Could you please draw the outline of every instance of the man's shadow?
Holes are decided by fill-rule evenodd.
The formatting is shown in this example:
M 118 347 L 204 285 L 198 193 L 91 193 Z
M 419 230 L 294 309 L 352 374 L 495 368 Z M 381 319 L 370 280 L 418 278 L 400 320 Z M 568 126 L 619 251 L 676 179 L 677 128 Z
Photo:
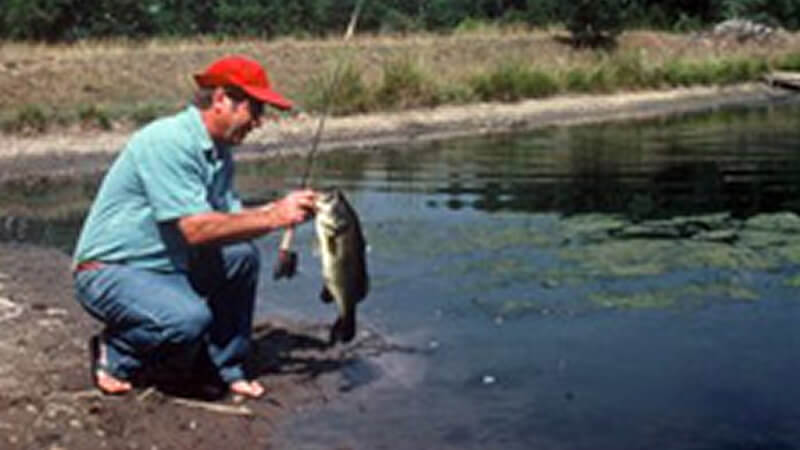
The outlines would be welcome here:
M 298 375 L 306 379 L 313 379 L 324 374 L 339 371 L 353 363 L 357 358 L 352 355 L 346 355 L 315 335 L 324 335 L 321 325 L 300 325 L 284 326 L 271 324 L 258 324 L 254 327 L 249 355 L 245 363 L 245 370 L 248 378 L 254 379 L 272 375 Z M 148 383 L 167 395 L 178 397 L 211 401 L 221 400 L 227 393 L 227 386 L 217 375 L 206 352 L 202 352 L 197 358 L 192 368 L 186 376 L 177 376 L 155 377 Z

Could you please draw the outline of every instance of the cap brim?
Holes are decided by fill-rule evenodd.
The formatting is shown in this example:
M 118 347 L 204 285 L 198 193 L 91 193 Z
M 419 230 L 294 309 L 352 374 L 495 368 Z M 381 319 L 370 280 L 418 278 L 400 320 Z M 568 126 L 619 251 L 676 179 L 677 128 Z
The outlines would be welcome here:
M 249 95 L 254 98 L 279 109 L 286 110 L 293 108 L 293 103 L 278 93 L 270 89 L 247 86 L 243 86 L 242 89 Z
M 239 85 L 247 94 L 256 99 L 282 110 L 287 110 L 293 108 L 293 102 L 287 99 L 280 94 L 270 89 L 248 86 L 243 86 Z M 197 85 L 202 87 L 221 86 L 230 83 L 227 78 L 206 74 L 195 74 L 194 77 Z

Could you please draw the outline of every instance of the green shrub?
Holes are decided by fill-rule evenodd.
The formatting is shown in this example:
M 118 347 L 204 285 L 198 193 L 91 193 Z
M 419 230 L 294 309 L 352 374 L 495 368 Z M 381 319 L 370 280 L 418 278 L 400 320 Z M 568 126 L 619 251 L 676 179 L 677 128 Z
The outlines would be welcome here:
M 33 104 L 23 106 L 10 118 L 3 122 L 3 130 L 7 132 L 26 134 L 42 133 L 46 131 L 49 125 L 49 118 L 45 111 L 41 106 Z
M 794 52 L 783 56 L 776 61 L 776 69 L 781 70 L 792 71 L 796 71 L 800 70 L 800 53 Z
M 667 84 L 673 86 L 708 85 L 715 84 L 729 84 L 756 80 L 770 69 L 766 58 L 737 58 L 735 59 L 724 59 L 707 62 L 688 62 L 680 60 L 670 61 L 658 70 L 658 76 Z
M 612 71 L 607 64 L 603 63 L 598 65 L 597 67 L 590 71 L 588 78 L 592 93 L 593 92 L 605 93 L 612 92 L 618 87 Z
M 416 106 L 431 106 L 437 104 L 437 98 L 433 84 L 416 63 L 408 58 L 401 58 L 386 63 L 383 67 L 383 76 L 381 82 L 375 92 L 375 103 L 390 108 Z
M 341 62 L 342 66 L 335 69 L 329 73 L 313 77 L 310 81 L 310 88 L 306 95 L 306 108 L 313 110 L 323 111 L 327 108 L 331 114 L 336 115 L 364 112 L 368 111 L 372 102 L 372 95 L 363 80 L 360 68 L 350 62 Z
M 162 104 L 156 103 L 142 103 L 134 106 L 132 110 L 129 114 L 130 119 L 138 126 L 144 125 L 167 113 L 171 112 L 171 109 Z
M 480 99 L 485 100 L 515 101 L 527 98 L 535 98 L 544 97 L 556 94 L 560 88 L 554 76 L 545 72 L 531 69 L 519 63 L 508 63 L 500 66 L 488 74 L 475 77 L 471 82 L 473 90 Z
M 81 105 L 78 110 L 78 119 L 84 126 L 93 127 L 98 127 L 104 130 L 110 130 L 112 127 L 112 123 L 107 112 L 103 109 L 95 105 Z
M 620 86 L 624 86 L 630 88 L 642 88 L 655 86 L 657 82 L 654 78 L 652 73 L 645 65 L 642 56 L 637 52 L 616 54 L 609 62 L 611 65 L 611 69 L 614 73 L 615 83 Z
M 592 85 L 591 85 L 588 73 L 582 69 L 571 69 L 564 75 L 564 81 L 565 89 L 570 92 L 574 92 L 587 93 L 592 91 Z

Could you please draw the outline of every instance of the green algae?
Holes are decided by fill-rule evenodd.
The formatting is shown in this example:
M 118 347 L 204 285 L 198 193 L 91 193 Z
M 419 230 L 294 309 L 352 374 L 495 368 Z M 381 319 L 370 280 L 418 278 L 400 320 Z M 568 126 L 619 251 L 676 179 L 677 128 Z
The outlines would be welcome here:
M 612 291 L 598 292 L 587 295 L 586 302 L 579 298 L 568 303 L 555 304 L 540 297 L 523 298 L 515 297 L 504 299 L 491 300 L 486 298 L 472 298 L 470 302 L 482 312 L 495 319 L 514 320 L 533 314 L 546 315 L 563 315 L 576 316 L 602 310 L 618 310 L 622 311 L 641 310 L 696 310 L 715 304 L 730 302 L 743 303 L 759 301 L 760 296 L 756 291 L 733 282 L 716 282 L 701 284 L 690 284 L 678 287 L 632 292 Z M 796 282 L 800 283 L 800 275 Z
M 479 224 L 471 223 L 439 224 L 433 225 L 428 222 L 421 221 L 406 221 L 367 227 L 369 245 L 384 256 L 391 259 L 405 259 L 409 253 L 427 258 L 432 258 L 466 254 L 477 252 L 491 252 L 511 248 L 529 247 L 544 248 L 554 245 L 554 234 L 533 226 L 506 225 L 500 220 Z M 419 232 L 410 232 L 410 230 L 419 230 Z
M 607 292 L 591 294 L 588 299 L 594 304 L 602 308 L 625 309 L 699 308 L 718 300 L 745 302 L 757 301 L 760 297 L 758 293 L 746 287 L 734 284 L 710 283 L 708 284 L 694 284 L 672 289 L 664 289 L 642 292 L 627 293 L 615 292 Z
M 491 317 L 496 318 L 501 318 L 505 320 L 514 320 L 530 314 L 547 314 L 549 310 L 544 306 L 542 302 L 534 299 L 512 299 L 496 302 L 483 299 L 473 298 L 472 302 L 477 308 Z
M 800 274 L 793 276 L 784 280 L 784 285 L 795 288 L 800 288 Z
M 800 218 L 793 213 L 776 213 L 755 216 L 743 223 L 732 219 L 726 214 L 717 214 L 677 217 L 669 220 L 649 221 L 636 224 L 621 224 L 618 218 L 599 218 L 591 225 L 596 216 L 587 217 L 581 222 L 572 221 L 580 226 L 569 230 L 574 235 L 575 230 L 593 235 L 591 243 L 584 245 L 572 245 L 562 249 L 559 256 L 565 261 L 573 263 L 580 274 L 585 277 L 635 277 L 659 275 L 677 270 L 712 269 L 729 270 L 770 270 L 787 263 L 800 263 Z M 605 239 L 598 239 L 598 229 L 608 234 Z

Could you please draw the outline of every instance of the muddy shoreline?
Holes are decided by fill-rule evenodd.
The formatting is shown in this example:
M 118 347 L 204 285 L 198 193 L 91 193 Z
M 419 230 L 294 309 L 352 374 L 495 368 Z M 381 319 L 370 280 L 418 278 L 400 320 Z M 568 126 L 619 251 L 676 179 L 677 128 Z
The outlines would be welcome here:
M 275 448 L 270 438 L 273 429 L 299 410 L 320 407 L 347 390 L 341 370 L 350 359 L 362 357 L 357 350 L 325 349 L 321 344 L 326 331 L 321 324 L 288 322 L 277 318 L 256 328 L 251 368 L 272 391 L 264 400 L 239 403 L 231 397 L 212 403 L 186 401 L 154 390 L 141 390 L 119 399 L 100 396 L 89 386 L 86 338 L 100 327 L 74 302 L 68 254 L 24 244 L 0 243 L 0 448 L 16 449 L 99 448 L 124 449 L 162 449 Z M 382 147 L 403 148 L 437 140 L 606 121 L 639 119 L 790 100 L 796 95 L 759 84 L 748 84 L 725 88 L 697 88 L 674 91 L 530 101 L 512 105 L 488 104 L 333 119 L 327 123 L 321 151 L 353 149 L 364 151 Z M 0 181 L 67 177 L 102 172 L 129 135 L 130 130 L 105 133 L 66 130 L 61 134 L 33 137 L 0 136 Z M 239 159 L 260 159 L 278 155 L 306 153 L 317 122 L 314 118 L 300 118 L 265 126 L 236 154 Z M 375 336 L 361 336 L 360 346 L 381 340 Z

